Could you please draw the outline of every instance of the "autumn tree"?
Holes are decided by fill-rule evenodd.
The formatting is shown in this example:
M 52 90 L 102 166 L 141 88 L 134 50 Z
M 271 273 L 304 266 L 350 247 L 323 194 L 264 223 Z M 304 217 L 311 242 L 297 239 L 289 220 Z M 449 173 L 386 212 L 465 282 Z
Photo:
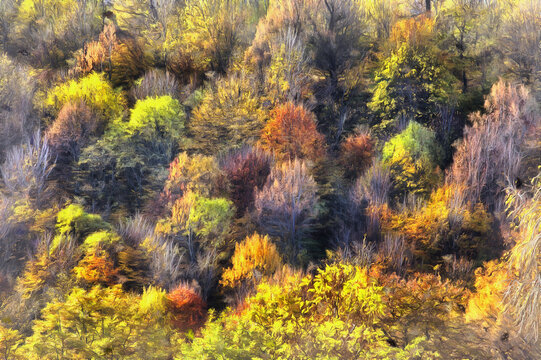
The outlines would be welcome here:
M 403 347 L 393 347 L 387 341 L 386 335 L 379 326 L 381 317 L 386 311 L 385 294 L 382 286 L 363 268 L 342 264 L 332 264 L 318 270 L 316 274 L 303 277 L 296 275 L 291 276 L 279 284 L 262 284 L 257 294 L 247 300 L 244 311 L 226 313 L 217 319 L 212 319 L 201 331 L 201 336 L 196 337 L 190 342 L 182 343 L 178 359 L 197 359 L 211 354 L 234 358 L 251 358 L 265 356 L 301 359 L 330 358 L 337 357 L 349 359 L 368 358 L 413 358 L 415 353 L 422 354 L 428 359 L 434 357 L 435 352 L 424 349 L 426 338 L 418 337 L 412 339 Z M 271 343 L 271 348 L 264 345 Z
M 4 360 L 15 359 L 23 359 L 21 351 L 20 346 L 23 342 L 22 335 L 17 330 L 8 328 L 0 324 L 0 354 Z
M 74 70 L 79 73 L 86 74 L 93 71 L 106 73 L 109 80 L 116 86 L 130 86 L 134 80 L 143 74 L 148 67 L 150 62 L 141 45 L 138 39 L 133 37 L 129 33 L 119 30 L 113 23 L 109 23 L 104 28 L 97 41 L 91 42 L 87 45 L 86 44 L 77 56 L 77 64 Z
M 94 285 L 98 284 L 107 285 L 112 285 L 115 283 L 117 272 L 112 262 L 108 257 L 108 253 L 90 253 L 85 256 L 73 270 L 74 270 L 77 279 L 86 283 Z
M 123 292 L 119 285 L 106 288 L 96 286 L 88 290 L 74 287 L 65 300 L 57 299 L 48 304 L 42 311 L 42 318 L 34 323 L 32 336 L 26 339 L 25 347 L 29 359 L 56 359 L 57 357 L 70 358 L 98 356 L 103 357 L 109 356 L 126 358 L 138 357 L 137 353 L 145 353 L 147 357 L 157 359 L 169 356 L 170 346 L 166 339 L 172 334 L 166 322 L 166 296 L 164 291 L 149 286 L 141 296 Z
M 196 289 L 187 284 L 182 283 L 167 294 L 167 301 L 168 310 L 172 315 L 172 322 L 177 329 L 184 332 L 190 330 L 195 331 L 203 325 L 206 318 L 206 308 L 207 306 Z
M 242 300 L 262 278 L 272 275 L 281 266 L 281 258 L 276 247 L 271 241 L 267 235 L 263 236 L 256 233 L 248 237 L 241 242 L 236 244 L 234 253 L 231 261 L 233 266 L 225 269 L 220 282 L 225 288 L 232 288 L 235 292 L 237 301 Z
M 99 124 L 94 117 L 87 105 L 83 103 L 66 103 L 60 111 L 57 118 L 50 127 L 47 132 L 47 138 L 50 144 L 55 150 L 55 152 L 69 158 L 68 160 L 75 160 L 78 158 L 80 151 L 86 144 L 91 136 L 95 135 L 100 133 L 100 126 L 103 130 L 103 124 Z
M 499 32 L 498 43 L 502 48 L 505 59 L 504 63 L 507 71 L 514 75 L 518 79 L 528 85 L 532 85 L 536 92 L 539 91 L 541 79 L 541 61 L 539 53 L 536 46 L 541 40 L 541 34 L 534 29 L 541 27 L 541 19 L 537 15 L 541 10 L 541 5 L 537 2 L 523 1 L 517 1 L 507 9 L 504 19 L 502 28 Z
M 325 151 L 325 139 L 318 131 L 315 116 L 302 105 L 298 106 L 291 103 L 287 103 L 275 109 L 271 115 L 271 119 L 262 131 L 261 142 L 262 147 L 276 154 L 278 158 L 285 159 L 304 158 L 314 160 L 324 155 Z
M 73 0 L 24 0 L 18 6 L 14 26 L 10 34 L 11 39 L 17 51 L 29 56 L 32 62 L 41 66 L 50 66 L 57 68 L 64 65 L 74 51 L 82 47 L 85 42 L 90 40 L 101 31 L 102 23 L 101 13 L 102 3 L 98 0 L 92 0 L 81 2 Z
M 358 131 L 344 139 L 340 147 L 340 163 L 345 170 L 345 177 L 349 179 L 355 179 L 360 175 L 371 165 L 374 154 L 375 143 L 369 132 Z
M 34 125 L 31 117 L 32 107 L 32 101 L 35 90 L 33 79 L 28 69 L 16 63 L 3 53 L 0 53 L 0 141 L 0 161 L 3 161 L 7 150 L 13 146 L 18 144 L 34 130 Z
M 126 206 L 130 210 L 142 207 L 144 202 L 149 198 L 155 197 L 160 190 L 166 175 L 165 167 L 171 160 L 175 151 L 178 147 L 183 134 L 184 122 L 184 112 L 178 101 L 168 96 L 162 96 L 138 101 L 130 112 L 130 116 L 128 120 L 117 119 L 101 138 L 83 150 L 77 166 L 81 184 L 76 191 L 85 196 L 93 207 L 105 208 L 111 210 L 113 196 L 118 195 L 125 196 L 118 205 Z
M 180 247 L 183 255 L 183 280 L 189 281 L 196 280 L 201 288 L 201 293 L 204 299 L 208 297 L 212 288 L 216 285 L 218 278 L 218 262 L 227 246 L 226 236 L 235 212 L 232 202 L 224 198 L 209 198 L 194 192 L 188 191 L 180 198 L 175 201 L 172 207 L 170 217 L 160 220 L 156 226 L 157 233 L 173 238 Z
M 517 279 L 510 282 L 506 291 L 505 302 L 507 308 L 513 315 L 519 326 L 521 333 L 530 340 L 537 341 L 540 327 L 539 320 L 541 309 L 536 299 L 540 286 L 540 260 L 541 226 L 541 172 L 532 181 L 531 192 L 527 198 L 520 190 L 509 188 L 507 202 L 511 216 L 514 220 L 518 231 L 516 243 L 510 252 L 509 265 L 518 274 Z
M 144 73 L 144 76 L 137 80 L 131 91 L 131 95 L 137 100 L 142 100 L 148 97 L 157 97 L 167 95 L 177 99 L 179 95 L 179 83 L 172 73 L 166 71 L 162 71 L 158 69 L 152 69 Z
M 382 121 L 379 127 L 381 131 L 389 131 L 398 123 L 394 122 L 405 119 L 412 119 L 424 125 L 429 125 L 437 115 L 437 105 L 448 102 L 452 91 L 453 79 L 442 62 L 442 56 L 437 50 L 435 46 L 430 44 L 433 33 L 434 21 L 430 18 L 422 17 L 403 20 L 394 25 L 391 33 L 390 40 L 393 48 L 389 55 L 383 58 L 375 75 L 376 84 L 371 102 L 369 104 L 370 109 L 378 114 Z
M 256 215 L 259 223 L 266 233 L 280 238 L 279 246 L 286 257 L 293 262 L 298 262 L 301 254 L 306 251 L 305 244 L 308 239 L 312 221 L 317 212 L 317 185 L 308 171 L 307 165 L 302 160 L 294 159 L 282 163 L 273 168 L 264 187 L 256 193 L 255 201 Z
M 10 149 L 6 156 L 6 158 L 0 169 L 4 186 L 4 191 L 20 200 L 24 199 L 32 202 L 39 206 L 43 205 L 42 201 L 47 200 L 47 191 L 49 187 L 47 181 L 51 172 L 54 162 L 47 140 L 42 137 L 39 131 L 25 143 Z
M 194 147 L 202 153 L 209 155 L 231 148 L 239 147 L 246 143 L 253 144 L 259 137 L 261 130 L 264 126 L 267 115 L 255 88 L 251 84 L 251 78 L 246 74 L 232 74 L 225 78 L 221 78 L 212 83 L 204 92 L 203 97 L 198 107 L 193 111 L 188 130 L 194 139 Z
M 63 106 L 68 103 L 76 104 L 84 102 L 101 121 L 108 122 L 122 115 L 126 102 L 120 91 L 114 89 L 104 76 L 97 73 L 92 73 L 77 80 L 71 80 L 58 85 L 49 91 L 46 98 L 45 103 L 51 110 L 54 115 L 58 115 Z
M 238 216 L 242 216 L 247 209 L 251 209 L 254 203 L 255 192 L 264 186 L 271 169 L 272 163 L 272 157 L 264 151 L 256 147 L 245 147 L 237 151 L 233 151 L 224 157 L 221 161 L 221 166 L 229 182 L 229 192 L 232 200 L 236 207 Z
M 493 218 L 482 203 L 470 204 L 464 201 L 463 189 L 455 186 L 443 186 L 432 193 L 428 202 L 418 209 L 412 208 L 394 216 L 391 221 L 391 229 L 404 235 L 406 240 L 410 245 L 418 264 L 427 264 L 441 261 L 450 255 L 471 260 L 489 260 L 499 255 L 503 247 L 501 240 L 492 231 Z
M 178 24 L 181 19 L 181 10 L 183 3 L 173 0 L 154 0 L 150 2 L 142 0 L 119 0 L 112 3 L 112 10 L 119 28 L 134 35 L 135 37 L 145 39 L 145 44 L 149 51 L 153 52 L 155 62 L 161 66 L 167 67 L 169 63 L 169 58 L 175 47 L 180 30 Z
M 181 21 L 182 30 L 180 39 L 179 56 L 188 57 L 202 72 L 210 70 L 223 75 L 228 68 L 236 46 L 239 40 L 240 23 L 242 25 L 243 8 L 240 1 L 198 0 L 188 0 L 182 10 Z
M 182 197 L 185 193 L 190 191 L 198 193 L 204 196 L 217 196 L 228 187 L 223 184 L 224 176 L 220 169 L 217 161 L 214 157 L 197 154 L 190 156 L 186 152 L 182 152 L 173 160 L 169 166 L 169 174 L 164 186 L 163 193 L 164 200 L 171 206 L 177 199 Z

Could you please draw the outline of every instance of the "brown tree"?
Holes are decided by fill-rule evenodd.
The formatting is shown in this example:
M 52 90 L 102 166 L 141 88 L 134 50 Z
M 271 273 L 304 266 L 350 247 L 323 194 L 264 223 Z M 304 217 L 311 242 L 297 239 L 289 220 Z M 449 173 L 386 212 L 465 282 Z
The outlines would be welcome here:
M 229 187 L 230 197 L 234 204 L 237 210 L 237 216 L 243 216 L 246 210 L 253 206 L 254 201 L 255 191 L 259 190 L 264 186 L 271 169 L 272 161 L 272 157 L 264 151 L 258 148 L 245 147 L 227 155 L 222 161 L 222 168 L 229 182 Z
M 344 169 L 346 178 L 351 179 L 357 178 L 360 175 L 371 165 L 374 154 L 374 150 L 375 144 L 371 136 L 368 132 L 360 132 L 351 135 L 344 140 L 341 145 L 340 162 Z

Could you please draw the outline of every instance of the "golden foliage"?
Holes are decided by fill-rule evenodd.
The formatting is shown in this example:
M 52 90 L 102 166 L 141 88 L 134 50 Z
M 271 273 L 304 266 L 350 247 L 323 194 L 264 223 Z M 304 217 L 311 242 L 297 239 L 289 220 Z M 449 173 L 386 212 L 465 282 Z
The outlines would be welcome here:
M 256 233 L 235 245 L 235 251 L 232 260 L 232 267 L 226 269 L 222 276 L 221 285 L 233 288 L 240 285 L 244 281 L 256 281 L 263 277 L 271 275 L 281 266 L 281 258 L 275 245 L 272 243 L 267 235 L 263 236 Z

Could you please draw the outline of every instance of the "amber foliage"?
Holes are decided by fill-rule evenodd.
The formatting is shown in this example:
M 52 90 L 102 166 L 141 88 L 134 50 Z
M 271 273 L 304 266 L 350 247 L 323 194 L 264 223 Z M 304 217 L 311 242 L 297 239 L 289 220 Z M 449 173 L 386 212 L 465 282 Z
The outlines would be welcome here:
M 236 244 L 234 254 L 232 258 L 232 267 L 226 269 L 222 276 L 221 284 L 227 287 L 235 287 L 240 285 L 243 281 L 258 280 L 275 272 L 281 264 L 281 258 L 276 247 L 270 240 L 268 236 L 263 236 L 256 233 L 248 237 L 240 243 Z
M 278 158 L 285 159 L 304 158 L 314 160 L 325 154 L 325 140 L 322 134 L 318 133 L 315 115 L 301 105 L 296 105 L 292 103 L 287 103 L 275 109 L 272 114 L 272 118 L 267 124 L 263 130 L 261 138 L 262 147 L 275 153 Z
M 84 257 L 74 269 L 77 279 L 82 280 L 91 284 L 114 285 L 117 275 L 117 271 L 114 267 L 114 264 L 105 252 L 89 253 Z

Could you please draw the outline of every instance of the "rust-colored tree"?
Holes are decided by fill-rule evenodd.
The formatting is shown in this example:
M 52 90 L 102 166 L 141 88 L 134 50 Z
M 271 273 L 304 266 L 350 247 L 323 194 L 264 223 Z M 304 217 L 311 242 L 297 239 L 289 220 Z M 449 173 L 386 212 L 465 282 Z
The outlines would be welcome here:
M 263 148 L 274 152 L 278 158 L 285 159 L 291 159 L 298 158 L 314 160 L 325 155 L 325 139 L 323 135 L 318 132 L 315 115 L 301 105 L 296 105 L 292 103 L 287 103 L 280 106 L 273 111 L 272 118 L 267 124 L 263 130 L 261 138 L 261 144 Z
M 190 330 L 195 331 L 203 325 L 206 319 L 206 309 L 207 305 L 200 295 L 197 290 L 187 284 L 180 283 L 180 285 L 170 292 L 167 296 L 169 310 L 172 315 L 172 324 L 178 329 L 182 331 L 186 331 Z
M 367 132 L 360 132 L 351 135 L 344 140 L 341 145 L 340 162 L 345 171 L 345 177 L 349 179 L 354 179 L 361 175 L 372 163 L 372 160 L 374 155 L 375 145 L 371 135 Z

